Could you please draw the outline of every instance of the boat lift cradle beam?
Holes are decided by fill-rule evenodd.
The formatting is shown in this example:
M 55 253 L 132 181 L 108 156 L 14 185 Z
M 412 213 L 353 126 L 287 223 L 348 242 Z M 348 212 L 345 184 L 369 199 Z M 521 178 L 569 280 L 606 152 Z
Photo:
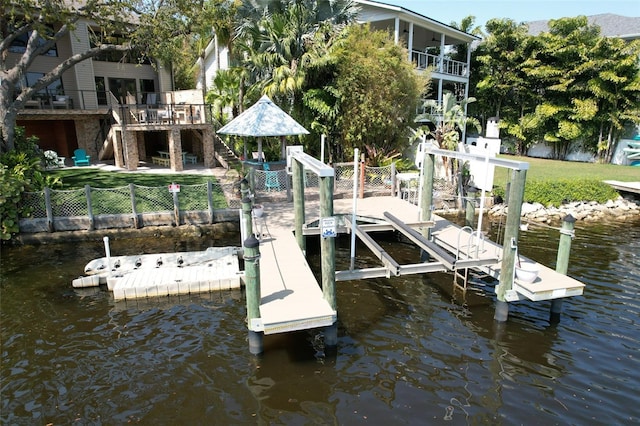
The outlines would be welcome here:
M 417 231 L 407 226 L 389 212 L 384 212 L 385 218 L 400 232 L 408 238 L 414 243 L 433 257 L 446 266 L 448 271 L 452 271 L 456 270 L 495 264 L 498 262 L 497 258 L 488 258 L 482 259 L 478 258 L 458 259 L 434 242 L 430 241 Z
M 358 236 L 362 242 L 366 245 L 377 258 L 382 261 L 388 272 L 387 278 L 389 275 L 398 276 L 400 269 L 400 265 L 370 236 L 356 224 L 351 224 L 349 219 L 345 218 L 348 223 L 348 226 L 355 230 L 356 236 Z

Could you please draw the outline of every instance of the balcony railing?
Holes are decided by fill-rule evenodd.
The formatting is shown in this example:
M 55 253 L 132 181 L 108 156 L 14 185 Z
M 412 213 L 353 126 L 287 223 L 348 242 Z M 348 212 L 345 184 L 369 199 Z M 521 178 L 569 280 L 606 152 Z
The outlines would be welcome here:
M 441 59 L 440 56 L 413 50 L 412 52 L 412 62 L 416 64 L 417 68 L 423 70 L 429 68 L 433 68 L 436 72 L 449 75 L 464 77 L 468 77 L 468 69 L 466 63 L 446 58 Z
M 194 91 L 183 91 L 156 93 L 144 93 L 137 95 L 128 94 L 125 99 L 121 101 L 111 92 L 105 92 L 84 90 L 80 91 L 64 90 L 54 94 L 44 93 L 37 94 L 24 105 L 23 113 L 35 112 L 72 110 L 77 111 L 112 111 L 114 117 L 119 124 L 126 125 L 198 124 L 213 123 L 210 105 L 202 103 L 201 97 L 199 102 L 186 102 L 180 99 L 195 99 L 199 97 L 193 95 Z
M 55 92 L 41 92 L 36 94 L 24 104 L 23 110 L 96 110 L 103 108 L 110 108 L 112 105 L 112 99 L 107 92 L 100 92 L 93 90 L 60 90 Z
M 159 125 L 190 124 L 199 124 L 212 123 L 210 105 L 204 104 L 190 104 L 182 103 L 180 104 L 157 104 L 153 105 L 143 104 L 123 104 L 118 106 L 114 111 L 117 115 L 117 121 L 123 125 L 142 125 L 146 126 Z

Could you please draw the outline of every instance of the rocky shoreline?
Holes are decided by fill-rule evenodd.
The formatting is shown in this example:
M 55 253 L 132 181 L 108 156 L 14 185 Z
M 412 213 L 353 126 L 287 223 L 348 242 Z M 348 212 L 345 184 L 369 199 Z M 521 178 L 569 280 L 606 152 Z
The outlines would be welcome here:
M 640 204 L 636 201 L 620 197 L 615 200 L 610 200 L 603 204 L 598 203 L 594 201 L 588 202 L 575 202 L 564 204 L 559 207 L 546 207 L 539 203 L 523 203 L 521 216 L 530 221 L 541 223 L 559 223 L 566 215 L 571 214 L 577 221 L 592 222 L 607 220 L 623 221 L 640 219 Z M 503 204 L 495 204 L 488 212 L 488 216 L 499 216 L 506 215 L 508 210 L 507 206 Z

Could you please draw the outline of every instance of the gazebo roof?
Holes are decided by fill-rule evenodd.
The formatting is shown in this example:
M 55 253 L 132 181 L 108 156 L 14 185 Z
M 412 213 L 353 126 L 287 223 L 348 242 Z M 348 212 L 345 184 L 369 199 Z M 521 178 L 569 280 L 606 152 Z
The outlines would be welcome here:
M 310 134 L 306 129 L 271 101 L 268 96 L 263 95 L 255 104 L 217 131 L 218 133 L 242 136 L 262 137 L 265 136 L 286 136 L 291 135 Z

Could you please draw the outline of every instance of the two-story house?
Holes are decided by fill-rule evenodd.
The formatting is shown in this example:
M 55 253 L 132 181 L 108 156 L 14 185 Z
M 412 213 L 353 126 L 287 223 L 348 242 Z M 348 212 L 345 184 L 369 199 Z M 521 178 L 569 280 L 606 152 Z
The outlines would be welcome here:
M 156 161 L 180 171 L 186 160 L 202 162 L 209 167 L 213 167 L 213 128 L 206 120 L 208 113 L 200 91 L 173 91 L 172 72 L 161 64 L 152 64 L 150 60 L 141 62 L 134 51 L 125 56 L 111 52 L 81 62 L 61 75 L 62 77 L 34 96 L 18 114 L 17 125 L 25 127 L 27 135 L 37 135 L 42 150 L 54 150 L 62 157 L 72 157 L 74 149 L 83 148 L 94 162 L 114 159 L 117 166 L 136 171 L 140 161 Z M 52 49 L 37 58 L 24 76 L 21 84 L 33 85 L 39 78 L 72 55 L 86 51 L 99 41 L 94 39 L 100 31 L 92 31 L 92 22 L 81 19 L 70 33 L 58 41 Z M 8 61 L 17 61 L 25 50 L 28 34 L 14 42 L 9 49 Z
M 398 43 L 403 43 L 408 49 L 408 59 L 416 65 L 418 72 L 430 71 L 433 84 L 433 89 L 428 98 L 442 101 L 443 94 L 448 91 L 454 93 L 458 100 L 467 99 L 469 91 L 470 61 L 470 44 L 479 38 L 402 7 L 375 1 L 355 0 L 360 9 L 357 20 L 361 23 L 368 23 L 373 29 L 390 31 Z M 216 49 L 215 39 L 206 47 L 205 56 L 200 64 L 200 69 L 205 75 L 199 79 L 209 87 L 218 69 L 225 69 L 229 63 L 227 50 L 223 45 Z M 466 45 L 467 56 L 462 60 L 451 59 L 449 54 L 455 46 Z

